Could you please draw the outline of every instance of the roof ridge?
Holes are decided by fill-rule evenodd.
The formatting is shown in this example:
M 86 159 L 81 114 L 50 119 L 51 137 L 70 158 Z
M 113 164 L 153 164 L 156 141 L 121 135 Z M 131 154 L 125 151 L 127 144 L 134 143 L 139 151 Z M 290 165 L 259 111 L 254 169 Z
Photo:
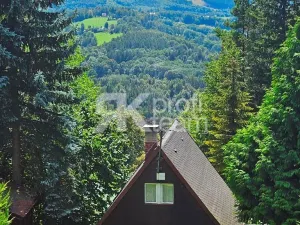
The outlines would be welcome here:
M 174 122 L 170 128 L 168 130 L 163 137 L 162 144 L 161 148 L 162 148 L 163 151 L 163 147 L 167 145 L 169 142 L 172 136 L 175 132 L 183 132 L 188 133 L 188 132 L 180 122 L 177 118 L 176 118 Z M 179 127 L 180 125 L 180 129 Z

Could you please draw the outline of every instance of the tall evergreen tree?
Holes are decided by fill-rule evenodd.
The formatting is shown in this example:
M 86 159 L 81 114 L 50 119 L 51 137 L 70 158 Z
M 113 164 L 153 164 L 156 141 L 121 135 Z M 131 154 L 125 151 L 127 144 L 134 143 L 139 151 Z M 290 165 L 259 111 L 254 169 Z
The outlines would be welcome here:
M 217 170 L 222 173 L 224 166 L 223 158 L 224 156 L 222 146 L 227 143 L 238 130 L 246 125 L 252 110 L 249 104 L 251 99 L 246 87 L 242 71 L 242 59 L 240 50 L 236 46 L 233 40 L 231 32 L 218 32 L 222 40 L 223 48 L 218 58 L 207 65 L 205 76 L 206 89 L 200 95 L 200 99 L 203 109 L 199 114 L 200 126 L 201 129 L 195 132 L 191 132 Z M 204 117 L 206 117 L 208 122 L 208 135 L 201 135 L 200 132 L 203 133 L 203 127 Z M 190 124 L 189 118 L 193 118 L 193 115 L 184 115 L 184 119 Z M 191 114 L 195 113 L 193 110 Z
M 72 124 L 64 112 L 67 107 L 73 100 L 73 95 L 69 85 L 81 71 L 76 67 L 66 65 L 66 61 L 73 52 L 75 48 L 72 42 L 74 32 L 65 30 L 71 24 L 71 18 L 67 17 L 64 13 L 47 11 L 49 7 L 60 5 L 64 1 L 56 0 L 23 1 L 19 0 L 2 0 L 0 4 L 1 37 L 0 56 L 1 56 L 0 77 L 1 133 L 5 135 L 5 143 L 0 144 L 1 152 L 7 152 L 0 155 L 3 162 L 11 157 L 12 161 L 11 173 L 4 174 L 6 179 L 12 179 L 15 185 L 27 185 L 40 191 L 45 214 L 50 218 L 55 218 L 56 223 L 61 222 L 61 218 L 67 217 L 73 213 L 72 196 L 68 174 L 69 165 L 66 157 L 67 153 L 71 154 L 76 147 L 73 143 L 68 131 Z M 6 167 L 11 165 L 7 163 L 2 171 L 8 171 Z
M 207 153 L 211 162 L 212 162 L 219 172 L 222 172 L 224 167 L 223 160 L 223 153 L 222 146 L 228 142 L 236 133 L 237 129 L 244 127 L 249 119 L 251 108 L 249 107 L 250 97 L 246 90 L 246 85 L 243 77 L 241 63 L 241 53 L 232 40 L 232 34 L 224 33 L 221 35 L 223 48 L 218 59 L 209 64 L 205 75 L 206 89 L 203 95 L 203 99 L 206 109 L 206 115 L 209 119 L 209 134 L 204 143 L 208 151 Z
M 266 89 L 271 85 L 271 73 L 270 69 L 275 52 L 285 40 L 287 31 L 290 24 L 294 25 L 296 16 L 300 14 L 300 8 L 297 0 L 290 1 L 286 0 L 256 0 L 252 1 L 244 0 L 235 0 L 235 6 L 232 12 L 236 19 L 231 25 L 235 32 L 235 40 L 237 45 L 241 48 L 244 60 L 244 76 L 247 81 L 251 95 L 254 97 L 253 102 L 255 106 L 260 105 Z
M 1 12 L 0 23 L 1 21 L 0 28 L 0 97 L 1 101 L 0 108 L 0 136 L 2 137 L 0 140 L 0 146 L 2 147 L 0 152 L 1 156 L 1 164 L 8 165 L 8 158 L 7 160 L 9 145 L 9 130 L 5 122 L 10 119 L 9 113 L 10 115 L 10 109 L 9 105 L 11 104 L 11 99 L 9 99 L 8 94 L 9 81 L 8 76 L 4 75 L 3 72 L 7 68 L 13 65 L 17 62 L 17 58 L 12 52 L 7 49 L 7 45 L 10 43 L 14 43 L 16 45 L 20 45 L 20 36 L 10 30 L 2 25 L 2 21 L 3 21 L 8 17 L 8 13 Z M 7 170 L 2 169 L 0 173 L 2 177 L 8 174 Z M 4 4 L 6 2 L 0 3 L 0 4 Z
M 235 18 L 236 19 L 229 24 L 234 30 L 234 35 L 236 35 L 235 39 L 238 45 L 238 46 L 242 46 L 245 51 L 245 45 L 244 40 L 247 36 L 249 25 L 249 15 L 248 15 L 250 4 L 249 0 L 235 0 L 235 5 L 233 9 L 232 10 L 232 14 Z M 242 52 L 243 53 L 244 51 L 242 51 Z
M 300 40 L 296 38 L 296 34 L 300 32 L 299 25 L 290 31 L 288 38 L 277 53 L 272 71 L 273 79 L 272 84 L 272 88 L 267 92 L 260 110 L 257 115 L 251 122 L 248 127 L 239 132 L 230 143 L 225 146 L 226 160 L 226 176 L 229 183 L 237 198 L 240 212 L 240 219 L 245 222 L 258 223 L 274 225 L 294 225 L 299 223 L 300 219 L 300 203 L 299 199 L 300 191 L 300 151 L 299 144 L 300 124 L 299 120 L 300 114 L 300 88 L 299 64 Z

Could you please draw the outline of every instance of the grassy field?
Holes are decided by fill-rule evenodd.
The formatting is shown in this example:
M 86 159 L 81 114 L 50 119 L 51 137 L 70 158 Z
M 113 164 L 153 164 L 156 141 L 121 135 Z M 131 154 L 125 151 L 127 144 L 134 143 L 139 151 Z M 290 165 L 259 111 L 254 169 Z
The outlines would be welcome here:
M 81 25 L 79 24 L 83 23 L 87 29 L 89 26 L 97 28 L 103 27 L 107 21 L 109 25 L 115 24 L 113 25 L 117 24 L 117 20 L 114 20 L 108 21 L 108 18 L 106 17 L 94 17 L 96 18 L 92 18 L 86 19 L 80 22 L 77 22 L 76 25 Z
M 120 33 L 115 34 L 111 34 L 107 32 L 103 32 L 99 33 L 95 33 L 95 36 L 97 40 L 97 45 L 100 46 L 111 41 L 112 39 L 122 36 L 122 34 Z

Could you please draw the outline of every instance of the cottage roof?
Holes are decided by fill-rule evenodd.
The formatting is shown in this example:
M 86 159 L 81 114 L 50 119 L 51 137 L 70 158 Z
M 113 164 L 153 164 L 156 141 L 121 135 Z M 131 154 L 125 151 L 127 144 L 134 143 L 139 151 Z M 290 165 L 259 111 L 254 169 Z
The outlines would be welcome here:
M 194 193 L 220 225 L 231 225 L 238 224 L 235 211 L 235 199 L 230 189 L 219 174 L 211 164 L 203 153 L 196 144 L 194 140 L 178 121 L 175 122 L 166 134 L 162 143 L 162 149 L 168 159 L 190 187 Z
M 166 162 L 196 200 L 201 208 L 206 212 L 217 225 L 236 225 L 241 223 L 237 222 L 234 196 L 229 188 L 222 178 L 214 168 L 189 134 L 177 120 L 165 134 L 162 141 L 162 156 Z M 120 193 L 116 198 L 112 205 L 105 214 L 99 223 L 101 225 L 110 214 L 116 207 L 132 186 L 147 167 L 157 155 L 160 147 L 154 145 L 147 155 L 147 159 L 136 171 Z
M 27 216 L 27 215 L 35 205 L 37 201 L 37 199 L 35 195 L 24 188 L 18 188 L 12 187 L 10 188 L 10 192 L 12 203 L 11 202 L 10 212 L 14 215 L 12 216 L 17 216 L 22 218 Z

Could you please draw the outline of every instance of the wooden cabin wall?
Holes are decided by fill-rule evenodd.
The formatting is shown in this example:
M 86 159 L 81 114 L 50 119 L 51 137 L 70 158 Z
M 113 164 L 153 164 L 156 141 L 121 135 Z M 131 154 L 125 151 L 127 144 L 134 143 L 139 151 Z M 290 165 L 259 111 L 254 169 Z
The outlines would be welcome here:
M 197 202 L 176 176 L 168 165 L 163 160 L 161 163 L 163 170 L 166 174 L 166 181 L 161 183 L 170 183 L 174 184 L 174 205 L 153 205 L 145 204 L 144 199 L 144 183 L 158 183 L 156 180 L 156 175 L 157 161 L 155 158 L 148 167 L 135 183 L 113 211 L 108 218 L 104 221 L 104 225 L 212 225 L 214 224 L 210 218 L 199 206 Z

